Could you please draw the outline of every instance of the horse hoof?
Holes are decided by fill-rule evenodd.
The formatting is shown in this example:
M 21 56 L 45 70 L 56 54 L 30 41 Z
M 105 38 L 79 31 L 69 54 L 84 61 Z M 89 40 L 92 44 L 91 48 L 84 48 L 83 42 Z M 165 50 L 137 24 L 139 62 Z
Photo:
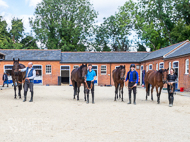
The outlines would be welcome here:
M 14 99 L 17 99 L 15 96 Z

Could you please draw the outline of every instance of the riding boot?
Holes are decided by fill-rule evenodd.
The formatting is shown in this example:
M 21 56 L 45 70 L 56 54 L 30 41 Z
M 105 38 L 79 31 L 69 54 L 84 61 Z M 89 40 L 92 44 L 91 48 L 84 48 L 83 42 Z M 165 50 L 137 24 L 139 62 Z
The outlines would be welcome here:
M 25 102 L 26 101 L 27 91 L 24 91 L 24 98 L 23 102 Z
M 31 100 L 28 102 L 33 102 L 33 90 L 31 93 Z
M 92 104 L 94 104 L 94 91 L 92 91 Z
M 89 101 L 89 89 L 87 92 L 87 100 L 86 102 L 88 105 Z
M 8 85 L 7 83 L 7 87 L 10 87 Z
M 170 97 L 170 107 L 174 106 L 173 105 L 174 97 Z
M 4 83 L 3 86 L 1 87 L 4 87 Z
M 136 93 L 134 93 L 134 102 L 133 102 L 135 106 L 136 104 Z
M 128 104 L 131 104 L 131 94 L 129 94 L 129 100 Z

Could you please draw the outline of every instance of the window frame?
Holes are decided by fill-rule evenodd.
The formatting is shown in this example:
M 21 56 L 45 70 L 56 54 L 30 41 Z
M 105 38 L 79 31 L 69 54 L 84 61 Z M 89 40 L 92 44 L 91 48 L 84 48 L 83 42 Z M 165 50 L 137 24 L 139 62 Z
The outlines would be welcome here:
M 153 65 L 151 64 L 150 63 L 148 69 L 151 70 L 153 70 Z M 150 66 L 152 66 L 152 69 L 150 69 Z
M 49 65 L 46 65 L 46 74 L 47 74 L 52 74 L 52 69 L 52 65 L 48 64 Z M 51 71 L 50 73 L 49 72 L 47 73 L 47 66 L 50 66 L 51 68 L 50 67 Z
M 187 60 L 188 62 L 188 67 L 189 65 L 189 59 L 186 59 L 185 62 L 185 74 L 189 74 L 189 66 L 188 69 L 188 73 L 187 70 Z
M 159 70 L 162 69 L 164 69 L 164 62 L 161 62 L 159 64 Z M 163 63 L 163 68 L 160 68 L 160 64 L 162 64 Z
M 101 65 L 101 75 L 106 75 L 107 74 L 107 65 Z M 102 73 L 102 66 L 105 66 L 106 68 L 104 71 L 106 71 L 106 73 Z

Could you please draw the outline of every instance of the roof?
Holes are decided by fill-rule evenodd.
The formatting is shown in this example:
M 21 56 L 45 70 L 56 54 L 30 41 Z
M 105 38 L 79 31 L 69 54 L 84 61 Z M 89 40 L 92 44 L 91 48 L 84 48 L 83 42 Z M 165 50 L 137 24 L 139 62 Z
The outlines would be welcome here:
M 0 49 L 0 52 L 4 54 L 5 54 L 5 62 L 6 60 L 9 61 L 14 59 L 12 58 L 19 58 L 20 60 L 31 61 L 39 61 L 37 60 L 44 61 L 55 61 L 59 60 L 60 62 L 61 58 L 61 50 L 37 50 L 39 49 L 35 50 L 29 50 L 25 49 L 21 50 L 14 50 Z
M 172 58 L 185 55 L 190 54 L 190 43 L 188 43 L 186 44 L 180 48 L 173 52 L 167 56 L 166 55 L 165 59 Z
M 141 61 L 146 61 L 151 59 L 155 59 L 160 57 L 164 57 L 163 56 L 171 51 L 177 47 L 185 43 L 187 41 L 185 41 L 175 44 L 172 45 L 164 48 L 162 48 L 153 52 L 150 53 L 152 54 L 150 54 Z
M 79 63 L 86 63 L 84 62 L 93 63 L 118 63 L 135 62 L 133 63 L 139 62 L 149 54 L 151 53 L 145 52 L 63 52 L 62 54 L 61 63 L 74 63 L 78 62 Z

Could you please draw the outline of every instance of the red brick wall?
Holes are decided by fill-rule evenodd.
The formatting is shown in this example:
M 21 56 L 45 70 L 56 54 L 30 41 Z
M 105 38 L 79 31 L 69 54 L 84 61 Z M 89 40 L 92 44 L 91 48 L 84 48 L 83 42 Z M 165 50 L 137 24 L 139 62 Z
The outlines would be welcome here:
M 97 74 L 98 80 L 98 85 L 103 85 L 107 84 L 105 85 L 110 85 L 110 75 L 111 77 L 111 85 L 115 85 L 114 84 L 112 77 L 112 72 L 115 68 L 117 66 L 121 65 L 125 65 L 126 67 L 126 75 L 128 70 L 129 72 L 129 70 L 131 63 L 120 64 L 116 63 L 112 63 L 111 66 L 111 73 L 110 70 L 110 64 L 108 63 L 102 64 L 98 63 L 94 63 L 91 65 L 97 65 L 98 67 L 98 76 Z M 63 63 L 65 64 L 60 64 L 60 66 L 62 65 L 66 65 L 70 66 L 70 75 L 74 67 L 74 65 L 79 65 L 79 66 L 82 64 L 78 64 L 72 63 L 73 64 L 69 63 Z M 107 70 L 106 75 L 102 75 L 101 72 L 101 65 L 106 65 L 107 69 L 106 67 Z M 137 73 L 140 73 L 140 69 L 136 70 L 139 72 Z M 134 65 L 141 65 L 137 63 L 137 64 Z M 70 83 L 71 85 L 71 80 Z
M 148 67 L 149 70 L 149 65 L 152 64 L 152 70 L 156 70 L 156 64 L 158 64 L 158 70 L 159 68 L 159 63 L 163 62 L 165 61 L 161 58 L 157 59 L 151 60 L 144 62 L 142 62 L 141 65 L 143 65 L 145 71 L 146 70 L 147 72 L 146 67 L 147 65 Z M 164 63 L 164 67 L 165 69 L 165 65 Z
M 183 87 L 185 87 L 183 88 L 187 91 L 190 91 L 190 74 L 185 74 L 185 63 L 186 59 L 189 59 L 190 62 L 190 55 L 188 56 L 181 57 L 179 58 L 180 57 L 176 58 L 167 60 L 165 60 L 165 63 L 166 67 L 164 68 L 168 68 L 169 66 L 169 62 L 171 62 L 171 67 L 173 67 L 173 62 L 175 61 L 179 61 L 179 76 L 178 80 L 179 84 L 178 83 L 178 88 Z
M 33 61 L 33 65 L 42 65 L 42 72 L 43 82 L 42 80 L 43 85 L 49 84 L 52 85 L 57 85 L 58 83 L 58 76 L 60 76 L 60 62 L 58 61 Z M 0 77 L 2 77 L 2 76 L 4 72 L 4 65 L 13 65 L 13 61 L 3 61 L 1 62 L 0 63 Z M 50 74 L 46 74 L 45 70 L 46 66 L 47 65 L 51 65 L 52 67 L 52 73 Z M 25 65 L 26 66 L 27 66 L 29 61 L 20 61 L 20 63 Z M 3 84 L 2 78 L 1 80 L 0 78 L 0 84 Z

